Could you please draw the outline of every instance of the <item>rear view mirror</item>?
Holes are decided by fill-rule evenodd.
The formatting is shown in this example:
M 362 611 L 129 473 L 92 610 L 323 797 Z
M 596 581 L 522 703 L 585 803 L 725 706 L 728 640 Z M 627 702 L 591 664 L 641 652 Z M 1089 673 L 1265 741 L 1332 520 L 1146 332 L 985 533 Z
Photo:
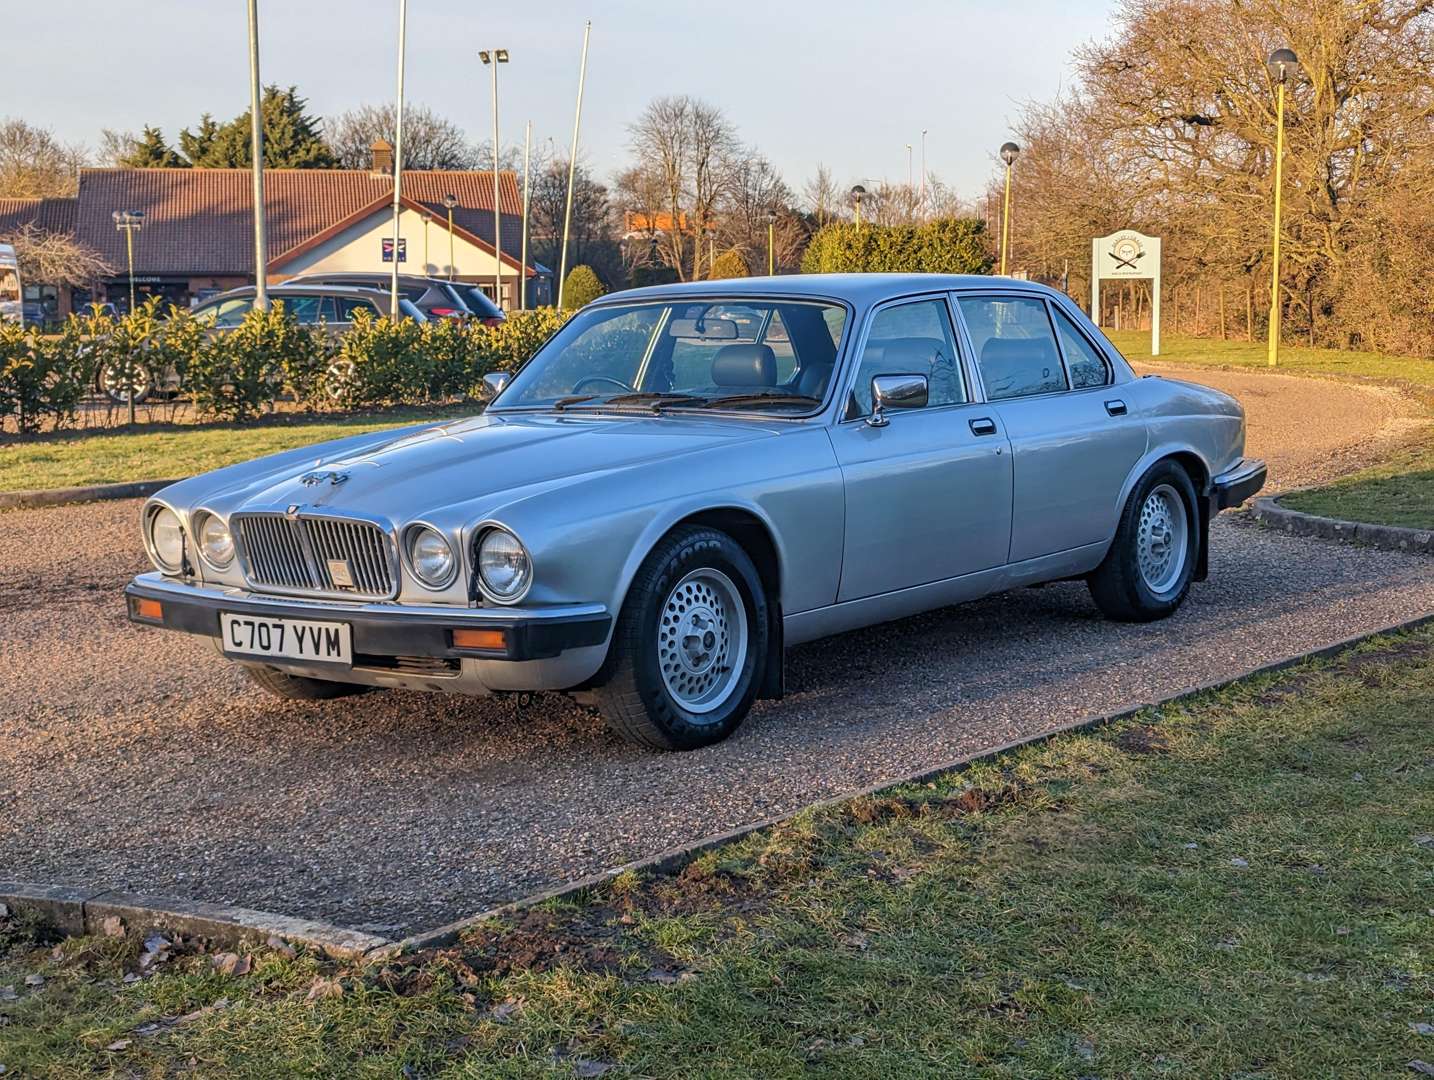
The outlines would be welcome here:
M 928 404 L 929 388 L 927 376 L 918 374 L 887 374 L 874 376 L 871 383 L 872 407 L 867 423 L 873 427 L 882 427 L 890 422 L 885 415 L 885 409 L 908 409 L 923 408 Z
M 485 374 L 482 379 L 482 396 L 484 401 L 490 402 L 500 394 L 511 381 L 512 375 L 508 372 L 497 371 Z
M 670 324 L 669 335 L 673 337 L 707 340 L 735 340 L 739 337 L 737 325 L 734 321 L 725 318 L 703 319 L 681 318 L 672 320 Z

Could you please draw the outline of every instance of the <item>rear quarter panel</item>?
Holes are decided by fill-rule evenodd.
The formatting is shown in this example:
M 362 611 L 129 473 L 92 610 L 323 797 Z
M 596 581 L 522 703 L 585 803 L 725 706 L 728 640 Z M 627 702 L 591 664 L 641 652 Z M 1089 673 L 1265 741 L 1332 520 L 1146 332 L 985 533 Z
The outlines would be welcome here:
M 1235 464 L 1244 455 L 1245 421 L 1243 408 L 1235 398 L 1213 388 L 1158 376 L 1147 376 L 1133 380 L 1121 390 L 1147 422 L 1149 436 L 1146 455 L 1132 472 L 1121 501 L 1153 461 L 1179 453 L 1194 454 L 1202 463 L 1206 475 L 1193 478 L 1202 492 L 1208 479 Z

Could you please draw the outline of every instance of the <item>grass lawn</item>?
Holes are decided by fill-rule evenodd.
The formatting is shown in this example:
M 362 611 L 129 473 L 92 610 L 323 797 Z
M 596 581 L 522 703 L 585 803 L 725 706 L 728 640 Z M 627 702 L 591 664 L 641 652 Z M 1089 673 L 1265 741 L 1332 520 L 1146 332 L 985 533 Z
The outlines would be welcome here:
M 1335 661 L 1262 678 L 1087 734 L 1067 736 L 930 783 L 827 808 L 707 854 L 676 877 L 623 878 L 577 901 L 557 902 L 468 936 L 455 948 L 362 968 L 262 952 L 247 975 L 219 974 L 206 956 L 178 954 L 136 980 L 138 942 L 87 938 L 39 948 L 14 927 L 0 959 L 0 1061 L 18 1076 L 125 1075 L 420 1077 L 1211 1077 L 1278 1078 L 1404 1076 L 1411 1060 L 1433 1058 L 1434 1002 L 1434 630 L 1365 645 Z
M 1434 530 L 1434 432 L 1429 432 L 1420 441 L 1399 451 L 1387 461 L 1343 478 L 1328 486 L 1283 497 L 1280 504 L 1296 510 L 1331 518 Z
M 1402 381 L 1422 387 L 1434 388 L 1434 360 L 1366 352 L 1282 345 L 1279 367 L 1268 369 L 1266 345 L 1263 340 L 1254 342 L 1162 335 L 1162 350 L 1158 359 L 1150 356 L 1150 335 L 1148 331 L 1107 331 L 1107 335 L 1126 357 L 1132 361 L 1256 368 L 1289 374 L 1326 374 Z
M 0 491 L 44 489 L 149 479 L 180 478 L 270 453 L 336 438 L 433 419 L 470 415 L 474 406 L 448 408 L 399 409 L 341 417 L 276 417 L 250 424 L 147 424 L 130 431 L 95 431 L 59 432 L 0 443 Z

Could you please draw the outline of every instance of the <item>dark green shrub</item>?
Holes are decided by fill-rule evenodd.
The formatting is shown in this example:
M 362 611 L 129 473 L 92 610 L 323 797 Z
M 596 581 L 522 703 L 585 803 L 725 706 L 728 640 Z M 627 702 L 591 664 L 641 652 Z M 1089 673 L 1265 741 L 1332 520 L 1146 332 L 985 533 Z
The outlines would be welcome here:
M 803 257 L 803 273 L 891 272 L 942 273 L 989 273 L 992 264 L 981 243 L 985 224 L 977 219 L 947 218 L 916 225 L 880 226 L 866 224 L 840 223 L 827 225 L 814 234 Z

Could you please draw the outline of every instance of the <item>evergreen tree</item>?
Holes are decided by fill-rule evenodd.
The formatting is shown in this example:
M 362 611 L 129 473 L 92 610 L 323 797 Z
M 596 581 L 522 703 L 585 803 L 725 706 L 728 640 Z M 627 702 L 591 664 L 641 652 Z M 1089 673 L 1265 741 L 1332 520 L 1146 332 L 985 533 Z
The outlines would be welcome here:
M 202 165 L 210 155 L 219 131 L 220 127 L 211 114 L 207 112 L 201 116 L 197 131 L 193 132 L 186 128 L 179 133 L 179 149 L 190 165 Z
M 593 269 L 587 265 L 578 265 L 569 272 L 563 287 L 563 310 L 576 310 L 595 300 L 607 291 Z
M 133 140 L 128 151 L 116 160 L 121 167 L 134 168 L 164 168 L 183 167 L 189 164 L 167 144 L 160 129 L 146 124 L 140 137 Z
M 265 88 L 261 103 L 264 139 L 264 163 L 267 168 L 333 168 L 337 163 L 322 137 L 320 122 L 306 113 L 307 102 L 297 94 L 297 87 L 284 88 L 272 85 Z M 218 124 L 207 113 L 201 120 L 198 132 L 183 131 L 180 136 L 181 147 L 192 165 L 203 168 L 239 168 L 251 165 L 250 110 L 224 124 Z

